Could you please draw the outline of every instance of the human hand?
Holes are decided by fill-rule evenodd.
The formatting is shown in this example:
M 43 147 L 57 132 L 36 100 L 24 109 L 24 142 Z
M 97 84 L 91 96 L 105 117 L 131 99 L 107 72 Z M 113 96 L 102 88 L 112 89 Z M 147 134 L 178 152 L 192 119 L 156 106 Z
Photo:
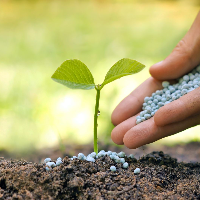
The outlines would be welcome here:
M 178 44 L 169 56 L 165 60 L 153 65 L 150 69 L 150 73 L 152 76 L 139 86 L 116 107 L 112 114 L 111 119 L 114 125 L 116 125 L 111 134 L 112 140 L 117 144 L 121 145 L 123 144 L 129 148 L 135 148 L 153 142 L 162 138 L 179 132 L 196 125 L 200 124 L 200 87 L 172 102 L 160 108 L 153 117 L 148 120 L 136 125 L 136 117 L 141 110 L 144 99 L 144 97 L 149 96 L 157 90 L 162 89 L 162 80 L 173 80 L 179 78 L 193 69 L 200 63 L 200 12 L 199 12 L 191 28 L 182 40 Z

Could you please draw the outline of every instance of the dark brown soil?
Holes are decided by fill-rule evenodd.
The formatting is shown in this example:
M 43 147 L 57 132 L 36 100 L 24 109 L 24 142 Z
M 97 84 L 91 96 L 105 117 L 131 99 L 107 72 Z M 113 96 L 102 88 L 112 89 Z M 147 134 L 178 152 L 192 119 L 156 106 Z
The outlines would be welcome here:
M 33 163 L 21 160 L 15 161 L 10 161 L 0 158 L 0 199 L 85 199 L 94 199 L 98 200 L 111 199 L 200 199 L 200 163 L 178 163 L 177 160 L 160 151 L 161 152 L 153 152 L 144 156 L 137 160 L 138 159 L 125 158 L 129 165 L 128 169 L 123 169 L 121 164 L 117 164 L 107 156 L 97 159 L 95 163 L 86 161 L 74 160 L 69 159 L 67 156 L 63 159 L 63 164 L 54 168 L 50 171 L 46 171 L 45 164 Z M 110 166 L 114 164 L 117 168 L 116 172 L 110 172 Z M 137 167 L 141 168 L 141 173 L 136 175 L 133 170 Z

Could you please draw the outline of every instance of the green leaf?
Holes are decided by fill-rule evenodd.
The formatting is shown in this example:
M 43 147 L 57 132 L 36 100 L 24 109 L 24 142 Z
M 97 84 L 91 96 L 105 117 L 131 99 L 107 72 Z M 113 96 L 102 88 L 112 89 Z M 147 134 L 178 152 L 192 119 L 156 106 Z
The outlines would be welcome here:
M 142 70 L 145 66 L 139 62 L 138 61 L 126 58 L 123 58 L 113 65 L 107 73 L 105 77 L 104 81 L 101 86 L 103 87 L 105 85 L 111 82 L 124 76 L 130 75 L 138 72 Z
M 87 90 L 95 88 L 95 86 L 94 79 L 90 71 L 85 64 L 80 61 L 76 59 L 71 59 L 73 60 L 67 60 L 61 64 L 52 76 L 51 78 L 55 81 L 64 85 L 72 89 L 82 89 Z

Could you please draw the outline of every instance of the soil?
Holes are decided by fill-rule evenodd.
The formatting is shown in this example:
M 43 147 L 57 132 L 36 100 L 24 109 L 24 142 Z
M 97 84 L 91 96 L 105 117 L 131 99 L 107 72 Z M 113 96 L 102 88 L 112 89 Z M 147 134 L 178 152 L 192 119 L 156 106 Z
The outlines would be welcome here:
M 49 171 L 46 171 L 44 163 L 29 162 L 24 160 L 11 160 L 0 157 L 0 199 L 75 199 L 93 199 L 97 200 L 112 199 L 196 199 L 200 199 L 200 163 L 194 161 L 191 155 L 192 162 L 178 162 L 177 158 L 173 158 L 169 155 L 165 154 L 161 151 L 154 151 L 136 159 L 126 158 L 125 159 L 129 164 L 128 169 L 123 169 L 121 164 L 117 164 L 107 156 L 99 158 L 94 162 L 83 161 L 76 159 L 72 160 L 67 156 L 65 156 L 61 165 L 56 167 Z M 115 165 L 117 169 L 114 173 L 110 169 L 110 165 Z M 190 147 L 200 147 L 199 143 L 192 143 Z M 141 172 L 138 174 L 134 174 L 135 168 L 140 168 Z M 197 152 L 199 157 L 199 148 L 196 148 L 195 152 Z M 178 152 L 179 146 L 174 152 Z M 183 159 L 181 155 L 178 160 Z M 148 148 L 141 151 L 148 151 Z M 187 153 L 185 157 L 190 157 Z M 185 148 L 185 152 L 187 152 L 187 148 Z

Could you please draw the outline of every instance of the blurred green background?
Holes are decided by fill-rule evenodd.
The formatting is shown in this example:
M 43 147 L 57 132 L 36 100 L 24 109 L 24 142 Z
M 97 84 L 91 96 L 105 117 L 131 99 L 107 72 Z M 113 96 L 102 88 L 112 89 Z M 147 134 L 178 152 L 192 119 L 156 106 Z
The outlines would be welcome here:
M 26 152 L 31 150 L 55 146 L 61 143 L 79 143 L 84 144 L 93 142 L 93 118 L 95 99 L 95 91 L 71 90 L 51 80 L 51 76 L 58 66 L 67 59 L 78 58 L 89 67 L 94 76 L 96 85 L 101 83 L 108 69 L 121 58 L 126 57 L 138 60 L 146 65 L 146 69 L 138 74 L 123 78 L 106 86 L 101 92 L 99 125 L 98 129 L 99 141 L 110 142 L 110 132 L 113 127 L 110 121 L 111 112 L 120 101 L 149 76 L 148 69 L 151 65 L 165 58 L 189 29 L 200 8 L 199 1 L 192 0 L 166 1 L 106 0 L 95 0 L 91 1 L 81 0 L 43 0 L 37 1 L 29 0 L 0 0 L 0 150 L 8 150 L 12 152 Z M 199 127 L 195 127 L 184 132 L 164 139 L 156 143 L 168 143 L 200 140 Z

